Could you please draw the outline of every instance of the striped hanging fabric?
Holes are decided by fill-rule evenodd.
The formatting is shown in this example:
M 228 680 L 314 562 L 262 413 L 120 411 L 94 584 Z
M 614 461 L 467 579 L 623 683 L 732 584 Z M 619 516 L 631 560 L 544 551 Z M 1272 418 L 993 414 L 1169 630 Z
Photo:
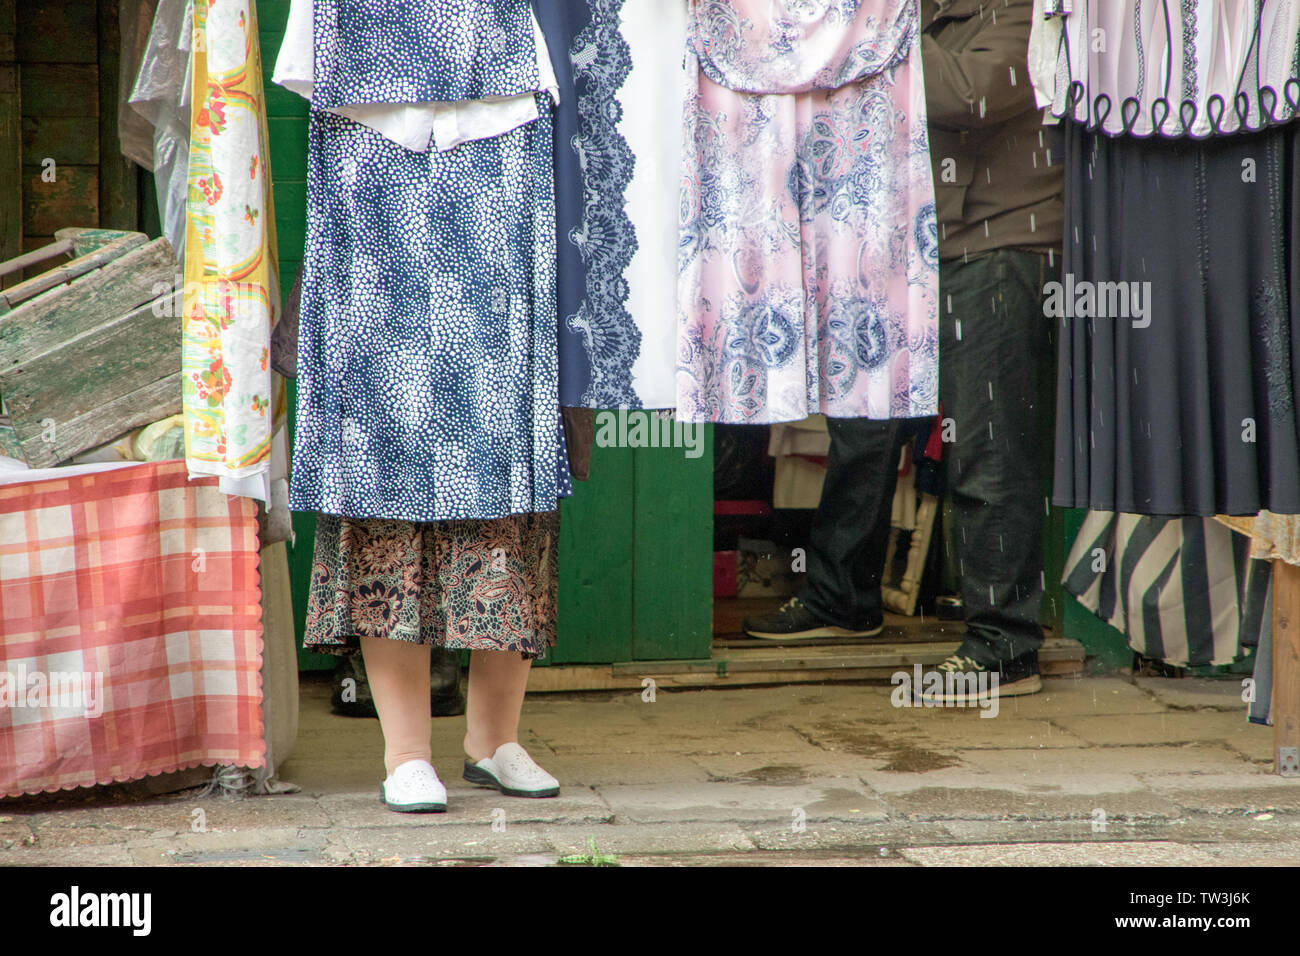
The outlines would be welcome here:
M 1160 518 L 1122 513 L 1089 511 L 1068 557 L 1062 582 L 1083 606 L 1126 635 L 1131 647 L 1140 654 L 1178 666 L 1223 665 L 1243 657 L 1242 647 L 1259 647 L 1262 637 L 1271 636 L 1271 565 L 1249 558 L 1250 541 L 1210 518 Z

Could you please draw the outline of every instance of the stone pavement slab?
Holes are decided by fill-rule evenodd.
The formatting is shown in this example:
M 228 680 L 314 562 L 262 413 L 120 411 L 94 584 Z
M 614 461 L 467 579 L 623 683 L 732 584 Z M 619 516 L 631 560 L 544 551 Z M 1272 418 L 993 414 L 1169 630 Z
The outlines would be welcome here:
M 521 724 L 522 743 L 562 781 L 562 796 L 548 801 L 511 798 L 461 781 L 463 718 L 438 718 L 430 728 L 435 763 L 449 790 L 450 810 L 440 815 L 395 815 L 378 798 L 384 771 L 378 722 L 330 715 L 327 688 L 304 682 L 301 739 L 278 776 L 302 787 L 297 794 L 251 798 L 199 797 L 197 791 L 150 798 L 110 788 L 0 801 L 0 867 L 69 863 L 166 866 L 337 865 L 376 866 L 553 865 L 560 856 L 587 852 L 589 839 L 627 865 L 962 865 L 987 862 L 1053 865 L 1167 862 L 1288 866 L 1300 859 L 1300 781 L 1270 774 L 1272 730 L 1245 722 L 1238 683 L 1110 678 L 1046 679 L 1043 694 L 1003 701 L 995 719 L 975 709 L 894 707 L 888 685 L 842 684 L 696 690 L 660 689 L 653 704 L 630 692 L 536 696 L 527 702 Z
M 1111 843 L 1026 843 L 991 846 L 944 847 L 913 847 L 899 851 L 905 859 L 926 866 L 1198 866 L 1217 865 L 1218 861 L 1197 846 L 1173 843 L 1132 841 Z
M 1234 773 L 1253 777 L 1264 775 L 1264 769 L 1222 743 L 1193 743 L 1164 746 L 1115 746 L 1074 749 L 981 750 L 963 751 L 960 756 L 964 764 L 983 771 L 1022 774 L 1032 778 L 1042 774 L 1068 774 L 1121 773 L 1158 776 L 1172 774 Z
M 1271 741 L 1272 729 L 1249 723 L 1243 710 L 1237 713 L 1210 711 L 1166 711 L 1158 714 L 1114 715 L 1054 718 L 1055 723 L 1090 744 L 1100 746 L 1222 742 L 1230 746 L 1266 737 Z
M 1133 714 L 1162 712 L 1166 708 L 1150 694 L 1127 680 L 1119 678 L 1043 678 L 1043 692 L 1037 694 L 1008 698 L 1000 702 L 1000 716 L 1018 717 L 1028 719 L 1044 719 L 1063 716 L 1090 716 L 1108 714 Z
M 1182 812 L 1174 799 L 1134 785 L 1128 777 L 1115 780 L 1095 778 L 1092 790 L 1080 784 L 1077 789 L 1066 790 L 1063 785 L 1055 789 L 1031 790 L 1003 777 L 990 775 L 987 785 L 979 786 L 973 781 L 964 781 L 958 786 L 929 785 L 907 790 L 899 789 L 882 792 L 881 797 L 892 815 L 899 814 L 910 819 L 939 821 L 961 819 L 1036 819 L 1091 818 L 1099 808 L 1110 818 L 1174 817 Z M 874 776 L 867 781 L 877 786 Z
M 553 847 L 541 828 L 507 826 L 504 831 L 493 831 L 490 826 L 451 824 L 439 819 L 440 815 L 420 815 L 420 825 L 339 830 L 330 840 L 331 847 L 325 855 L 334 862 L 365 864 L 428 861 L 444 858 L 489 861 L 505 856 L 549 853 Z
M 673 782 L 707 782 L 709 775 L 700 765 L 699 759 L 673 753 L 661 754 L 633 753 L 627 754 L 600 754 L 597 760 L 586 754 L 563 753 L 547 758 L 545 768 L 562 782 L 564 787 L 597 787 L 620 784 L 651 784 Z M 751 755 L 748 759 L 763 762 L 762 755 Z
M 817 777 L 847 777 L 858 779 L 864 772 L 881 769 L 889 762 L 886 756 L 866 757 L 850 754 L 825 751 L 810 745 L 796 751 L 755 754 L 737 754 L 725 753 L 696 755 L 690 758 L 709 781 L 722 782 L 789 784 L 801 783 Z
M 1151 775 L 1145 778 L 1153 789 L 1190 812 L 1219 812 L 1257 813 L 1280 810 L 1300 812 L 1300 787 L 1296 787 L 1294 779 L 1268 774 L 1259 774 L 1244 778 L 1238 774 L 1171 775 Z
M 8 857 L 0 852 L 0 867 L 18 866 L 22 867 L 69 866 L 130 866 L 138 864 L 127 848 L 121 845 L 106 846 L 64 847 L 49 849 L 31 849 L 22 853 L 21 857 Z
M 897 847 L 948 841 L 949 835 L 941 824 L 910 822 L 898 819 L 867 819 L 860 821 L 813 822 L 801 831 L 795 831 L 790 825 L 780 826 L 771 825 L 746 830 L 748 838 L 760 849 L 804 853 L 817 850 L 843 850 L 854 849 L 873 858 L 887 859 L 891 856 L 897 859 Z
M 1134 684 L 1138 689 L 1150 695 L 1152 700 L 1166 707 L 1184 709 L 1213 709 L 1241 715 L 1246 705 L 1243 699 L 1243 687 L 1241 680 L 1207 679 L 1188 678 L 1175 680 L 1152 677 L 1134 677 Z
M 755 845 L 740 826 L 723 822 L 679 822 L 671 826 L 623 823 L 616 825 L 593 827 L 548 827 L 545 832 L 555 855 L 559 857 L 590 853 L 589 838 L 595 840 L 598 851 L 603 854 L 692 854 L 726 852 L 746 852 L 755 849 Z
M 885 819 L 884 807 L 857 782 L 841 778 L 828 778 L 787 786 L 723 783 L 604 787 L 599 790 L 618 820 L 639 823 L 713 821 L 741 821 L 754 822 L 870 818 Z

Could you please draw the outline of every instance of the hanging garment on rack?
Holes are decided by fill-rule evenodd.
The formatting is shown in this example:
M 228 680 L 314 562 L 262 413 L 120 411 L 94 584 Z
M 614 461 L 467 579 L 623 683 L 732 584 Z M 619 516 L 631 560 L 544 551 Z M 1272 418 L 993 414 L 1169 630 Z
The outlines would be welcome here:
M 1253 131 L 1300 116 L 1300 0 L 1091 0 L 1047 0 L 1045 12 L 1060 18 L 1051 112 L 1113 135 L 1209 136 Z
M 1253 515 L 1264 509 L 1286 514 L 1300 513 L 1300 419 L 1296 407 L 1296 384 L 1300 369 L 1300 160 L 1300 121 L 1259 132 L 1204 140 L 1120 137 L 1087 132 L 1077 123 L 1065 121 L 1066 221 L 1062 284 L 1048 289 L 1045 310 L 1060 321 L 1054 504 L 1153 515 Z
M 415 0 L 396 10 L 380 0 L 318 0 L 304 19 L 314 27 L 312 48 L 304 51 L 299 4 L 276 79 L 311 95 L 308 160 L 308 230 L 300 318 L 297 433 L 292 490 L 292 507 L 359 519 L 376 518 L 414 522 L 493 518 L 551 510 L 570 487 L 558 405 L 555 312 L 555 211 L 551 113 L 554 83 L 544 42 L 527 0 Z
M 915 0 L 804 3 L 791 0 L 691 0 L 688 108 L 681 208 L 677 412 L 684 421 L 759 424 L 802 420 L 816 411 L 834 417 L 921 417 L 935 414 L 938 390 L 938 241 L 920 50 L 918 4 Z
M 287 391 L 268 363 L 272 329 L 279 320 L 280 302 L 275 216 L 269 166 L 269 142 L 255 4 L 234 7 L 211 0 L 194 0 L 191 60 L 191 123 L 188 147 L 188 197 L 184 208 L 185 240 L 181 369 L 186 458 L 190 474 L 218 476 L 223 493 L 254 497 L 272 506 L 285 493 L 287 481 Z
M 686 0 L 533 0 L 562 89 L 556 121 L 560 394 L 564 406 L 596 408 L 669 408 L 675 405 L 676 302 L 678 221 L 676 199 L 680 175 L 687 25 Z M 569 82 L 574 95 L 564 94 Z
M 1140 654 L 1179 666 L 1223 665 L 1241 658 L 1244 647 L 1257 647 L 1272 628 L 1270 563 L 1249 558 L 1248 541 L 1215 521 L 1201 518 L 1168 519 L 1092 511 L 1086 517 L 1065 564 L 1062 584 L 1089 610 L 1127 636 L 1130 646 Z

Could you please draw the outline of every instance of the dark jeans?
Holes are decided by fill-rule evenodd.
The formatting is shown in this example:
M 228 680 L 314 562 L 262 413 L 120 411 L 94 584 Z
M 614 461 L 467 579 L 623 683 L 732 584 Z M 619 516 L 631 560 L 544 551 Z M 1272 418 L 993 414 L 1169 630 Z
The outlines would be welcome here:
M 1045 513 L 1043 448 L 1051 436 L 1040 435 L 1040 381 L 1052 369 L 1047 320 L 1041 308 L 1043 287 L 1051 278 L 1046 254 L 1000 250 L 981 258 L 940 263 L 940 394 L 944 417 L 954 422 L 955 442 L 945 446 L 947 487 L 954 511 L 954 539 L 968 632 L 961 652 L 988 666 L 1041 646 L 1042 534 Z M 828 471 L 808 553 L 808 577 L 800 598 L 811 610 L 829 622 L 856 630 L 879 622 L 882 609 L 880 585 L 889 532 L 902 422 L 831 418 Z

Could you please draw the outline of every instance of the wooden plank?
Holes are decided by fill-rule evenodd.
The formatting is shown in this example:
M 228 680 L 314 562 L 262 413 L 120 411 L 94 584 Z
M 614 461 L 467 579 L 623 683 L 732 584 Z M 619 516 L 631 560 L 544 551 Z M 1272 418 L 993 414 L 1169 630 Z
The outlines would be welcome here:
M 636 449 L 636 493 L 633 501 L 635 570 L 633 582 L 634 636 L 634 661 L 698 657 L 708 652 L 712 639 L 713 469 L 713 426 L 680 426 L 653 413 L 631 413 L 649 417 L 649 426 L 659 428 L 659 444 L 666 437 L 687 446 Z
M 898 667 L 894 665 L 870 667 L 819 668 L 804 670 L 791 669 L 787 670 L 706 672 L 683 673 L 666 670 L 664 662 L 641 662 L 640 666 L 616 674 L 611 666 L 581 665 L 534 668 L 530 674 L 527 690 L 532 693 L 591 691 L 625 691 L 639 694 L 642 690 L 642 680 L 649 677 L 661 688 L 712 688 L 846 682 L 887 684 Z M 1075 659 L 1056 662 L 1042 662 L 1042 676 L 1051 679 L 1078 679 L 1083 673 L 1083 663 Z
M 115 260 L 130 250 L 146 243 L 147 237 L 139 233 L 119 233 L 118 238 L 102 247 L 68 262 L 60 264 L 0 294 L 0 311 L 6 311 L 56 286 L 76 279 Z M 75 248 L 75 243 L 69 238 L 60 237 L 56 242 L 0 265 L 0 274 L 54 257 Z
M 53 466 L 83 451 L 109 442 L 133 429 L 181 412 L 182 376 L 178 373 L 98 405 L 79 418 L 55 423 L 51 441 L 46 441 L 39 430 L 33 435 L 24 436 L 22 426 L 17 427 L 25 460 L 34 468 Z
M 127 252 L 113 263 L 111 268 L 101 269 L 82 277 L 73 285 L 53 290 L 25 303 L 0 319 L 0 367 L 23 364 L 95 326 L 111 320 L 157 298 L 161 290 L 175 287 L 178 268 L 174 253 L 164 237 Z
M 30 252 L 22 254 L 0 263 L 0 277 L 22 270 L 29 266 L 44 262 L 55 257 L 72 253 L 75 245 L 69 240 L 56 240 L 56 242 L 48 244 Z M 4 309 L 10 304 L 20 300 L 20 295 L 9 296 L 0 296 L 0 309 Z
M 93 65 L 47 64 L 24 61 L 19 78 L 23 116 L 58 117 L 97 117 L 99 108 L 98 66 Z
M 100 159 L 99 136 L 99 121 L 93 117 L 42 117 L 24 116 L 22 120 L 22 148 L 24 157 L 54 157 L 59 164 L 87 166 L 99 165 Z
M 939 664 L 956 650 L 960 640 L 919 643 L 879 643 L 865 640 L 855 647 L 836 645 L 800 649 L 784 648 L 740 649 L 725 645 L 715 645 L 712 656 L 706 660 L 653 662 L 657 673 L 739 673 L 753 671 L 804 671 L 820 669 L 909 668 L 917 664 L 927 667 Z M 1084 650 L 1077 642 L 1057 638 L 1046 641 L 1040 652 L 1040 664 L 1068 662 L 1083 663 Z M 647 662 L 629 662 L 611 664 L 611 673 L 618 675 L 641 673 Z
M 106 246 L 128 235 L 130 231 L 84 227 L 66 227 L 56 230 L 55 235 L 56 239 L 72 241 L 74 246 L 74 254 L 79 257 Z
M 11 424 L 6 419 L 0 426 L 0 455 L 21 460 L 23 457 L 21 445 Z
M 22 239 L 21 251 L 24 253 L 36 251 L 58 240 L 54 235 L 24 235 Z
M 557 645 L 549 658 L 552 663 L 606 662 L 632 659 L 633 517 L 630 506 L 634 486 L 632 453 L 629 449 L 595 448 L 590 482 L 575 482 L 575 496 L 562 502 L 558 634 Z
M 21 154 L 21 106 L 15 48 L 16 19 L 15 0 L 0 0 L 0 260 L 12 258 L 21 252 L 22 244 L 21 223 L 22 219 Z
M 860 645 L 865 641 L 861 638 L 843 638 L 795 639 L 787 641 L 756 639 L 715 634 L 715 644 L 738 649 L 749 649 L 769 647 L 846 646 Z M 949 635 L 945 636 L 941 630 L 930 633 L 886 625 L 880 635 L 870 640 L 896 644 L 922 644 L 946 640 L 960 640 L 965 630 L 964 622 L 952 622 L 953 626 L 948 629 Z
M 1300 747 L 1300 567 L 1276 559 L 1273 563 L 1274 637 L 1273 687 L 1270 710 L 1274 731 L 1275 768 L 1289 776 L 1300 776 L 1300 771 L 1284 767 L 1282 751 Z
M 121 39 L 119 0 L 98 0 L 98 43 L 100 108 L 97 139 L 100 170 L 99 188 L 100 226 L 107 228 L 136 229 L 140 223 L 137 166 L 122 154 L 118 129 L 119 121 L 119 90 L 121 63 Z
M 29 362 L 7 367 L 0 371 L 0 386 L 21 440 L 30 437 L 23 426 L 52 420 L 58 428 L 65 422 L 81 419 L 107 397 L 137 391 L 161 379 L 179 374 L 181 367 L 181 325 L 179 295 L 170 302 L 151 303 L 72 339 Z
M 68 64 L 73 63 L 92 64 L 96 62 L 96 4 L 87 0 L 23 0 L 18 6 L 17 22 L 21 59 L 25 62 Z
M 69 223 L 83 223 L 94 224 L 99 222 L 99 167 L 60 165 L 56 161 L 52 169 L 53 181 L 46 181 L 47 177 L 40 166 L 25 166 L 23 172 L 22 228 L 25 235 L 48 236 Z

